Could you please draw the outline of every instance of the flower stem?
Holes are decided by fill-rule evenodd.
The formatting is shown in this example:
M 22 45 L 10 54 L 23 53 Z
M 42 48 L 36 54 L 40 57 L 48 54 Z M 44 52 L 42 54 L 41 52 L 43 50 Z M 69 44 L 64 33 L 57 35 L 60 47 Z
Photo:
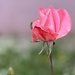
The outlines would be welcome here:
M 50 75 L 53 75 L 53 69 L 52 58 L 52 53 L 51 51 L 50 58 Z

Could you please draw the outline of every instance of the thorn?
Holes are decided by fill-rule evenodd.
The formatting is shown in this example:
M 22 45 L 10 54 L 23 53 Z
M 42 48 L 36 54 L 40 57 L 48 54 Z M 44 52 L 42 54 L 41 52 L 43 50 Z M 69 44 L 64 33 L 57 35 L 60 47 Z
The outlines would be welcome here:
M 30 27 L 32 30 L 32 24 L 33 22 L 30 23 Z
M 53 47 L 55 44 L 55 42 L 53 42 Z

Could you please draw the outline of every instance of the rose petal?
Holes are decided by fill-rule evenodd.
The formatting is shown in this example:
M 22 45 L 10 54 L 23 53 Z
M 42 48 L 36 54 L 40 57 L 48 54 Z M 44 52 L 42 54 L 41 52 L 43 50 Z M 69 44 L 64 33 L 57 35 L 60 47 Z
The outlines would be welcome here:
M 60 19 L 60 29 L 58 34 L 59 34 L 57 38 L 57 39 L 62 37 L 66 35 L 71 29 L 72 24 L 71 21 L 70 17 L 67 11 L 63 9 L 59 9 L 58 11 Z
M 37 39 L 45 41 L 52 41 L 56 39 L 56 36 L 59 35 L 52 32 L 51 34 L 51 32 L 49 33 L 44 31 L 40 28 L 39 27 L 35 27 L 32 31 L 33 31 L 33 41 L 36 41 Z
M 50 7 L 53 19 L 54 23 L 54 28 L 55 26 L 54 30 L 55 28 L 55 32 L 58 32 L 60 28 L 60 20 L 59 15 L 57 11 L 58 10 L 56 10 L 52 7 Z

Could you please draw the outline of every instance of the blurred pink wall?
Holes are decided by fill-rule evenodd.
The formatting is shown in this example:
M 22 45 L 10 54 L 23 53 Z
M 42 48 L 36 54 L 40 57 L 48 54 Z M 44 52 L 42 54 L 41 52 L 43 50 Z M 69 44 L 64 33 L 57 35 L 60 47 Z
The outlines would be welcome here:
M 72 19 L 73 24 L 72 31 L 72 32 L 75 31 L 75 20 L 74 22 L 75 18 L 75 0 L 0 0 L 0 34 L 4 35 L 7 34 L 5 35 L 10 34 L 18 34 L 27 36 L 27 34 L 29 35 L 31 33 L 30 28 L 30 22 L 37 18 L 39 14 L 38 15 L 38 10 L 40 6 L 47 8 L 48 7 L 52 5 L 54 7 L 58 9 L 59 8 L 63 8 L 67 9 L 67 10 L 69 13 Z

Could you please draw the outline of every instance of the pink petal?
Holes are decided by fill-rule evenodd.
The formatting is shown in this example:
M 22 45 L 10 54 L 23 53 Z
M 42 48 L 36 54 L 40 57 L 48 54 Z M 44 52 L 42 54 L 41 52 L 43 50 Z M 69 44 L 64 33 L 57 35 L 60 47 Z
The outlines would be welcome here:
M 40 17 L 39 19 L 35 20 L 32 25 L 32 28 L 38 27 L 47 32 L 49 31 L 46 29 L 46 27 L 40 25 Z
M 67 11 L 63 9 L 59 9 L 58 11 L 60 19 L 60 29 L 58 34 L 59 34 L 57 38 L 57 39 L 62 37 L 66 35 L 71 29 L 72 24 L 71 21 L 70 17 Z
M 39 9 L 40 17 L 40 25 L 43 26 L 44 26 L 47 20 L 47 16 L 49 15 L 50 9 L 49 8 L 47 9 L 41 8 Z
M 55 26 L 54 30 L 55 28 L 55 32 L 58 32 L 60 28 L 60 18 L 58 13 L 57 10 L 56 10 L 52 7 L 50 7 L 53 19 L 54 23 L 54 28 Z
M 45 10 L 47 10 L 41 7 L 40 9 L 39 7 L 39 12 L 40 16 L 43 15 L 45 15 Z
M 38 35 L 38 31 L 34 29 L 32 29 L 32 42 L 36 42 L 39 38 Z
M 55 28 L 53 18 L 51 10 L 49 14 L 47 17 L 46 24 L 45 22 L 44 28 L 47 28 L 48 31 L 48 29 L 53 31 L 54 32 L 55 32 Z
M 39 9 L 40 17 L 40 24 L 43 28 L 45 31 L 49 31 L 50 29 L 54 31 L 55 33 L 54 24 L 52 13 L 50 8 L 46 9 L 42 8 Z
M 32 33 L 33 37 L 32 39 L 34 43 L 35 41 L 39 40 L 48 41 L 52 41 L 56 39 L 57 34 L 51 32 L 49 33 L 44 31 L 40 28 L 39 27 L 35 27 L 32 31 L 33 35 Z
M 41 33 L 40 29 L 38 27 L 34 27 L 36 28 L 32 29 L 32 41 L 34 42 L 38 40 L 44 40 L 44 38 Z
M 40 27 L 40 19 L 38 19 L 34 20 L 34 22 L 32 24 L 32 28 L 39 27 Z
M 49 13 L 51 9 L 49 8 L 45 9 L 41 7 L 39 10 L 39 13 L 41 17 L 45 15 L 47 16 Z

